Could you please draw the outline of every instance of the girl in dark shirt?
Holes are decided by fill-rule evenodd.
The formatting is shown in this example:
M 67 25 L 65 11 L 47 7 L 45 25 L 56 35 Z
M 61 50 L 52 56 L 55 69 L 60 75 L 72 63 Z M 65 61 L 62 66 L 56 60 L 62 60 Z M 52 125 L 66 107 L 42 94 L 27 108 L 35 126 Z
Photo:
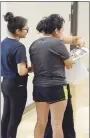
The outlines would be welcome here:
M 27 67 L 26 61 L 27 62 L 25 46 L 20 42 L 19 43 L 20 38 L 25 38 L 27 34 L 29 29 L 27 24 L 27 20 L 24 18 L 20 16 L 18 16 L 14 17 L 13 13 L 8 12 L 4 17 L 5 21 L 7 21 L 7 27 L 10 34 L 10 36 L 4 39 L 1 43 L 1 74 L 3 78 L 2 85 L 1 83 L 1 88 L 4 100 L 3 113 L 1 123 L 1 137 L 4 138 L 16 138 L 17 130 L 19 124 L 21 120 L 23 112 L 25 107 L 27 96 L 27 86 L 28 72 L 30 71 L 30 67 Z
M 53 135 L 53 138 L 63 138 L 62 123 L 65 110 L 67 105 L 68 95 L 68 88 L 67 83 L 65 80 L 65 74 L 64 69 L 65 71 L 65 65 L 67 68 L 71 68 L 74 62 L 68 57 L 70 57 L 68 52 L 63 42 L 59 37 L 55 38 L 52 36 L 58 34 L 60 36 L 63 30 L 63 27 L 64 19 L 57 14 L 53 15 L 51 15 L 43 20 L 39 26 L 40 27 L 39 29 L 43 31 L 41 32 L 45 34 L 44 35 L 43 37 L 33 42 L 30 48 L 29 53 L 30 51 L 30 56 L 34 71 L 33 92 L 33 98 L 36 103 L 37 118 L 37 122 L 35 127 L 34 136 L 36 138 L 43 138 L 46 126 L 48 120 L 48 116 L 49 110 L 50 108 L 51 118 L 51 123 Z
M 71 94 L 70 90 L 70 86 L 68 83 L 67 87 L 68 85 L 68 100 L 66 109 L 64 115 L 62 127 L 63 127 L 64 138 L 76 138 L 76 135 L 74 127 L 73 111 L 71 97 L 72 97 Z M 62 34 L 63 35 L 59 36 L 61 40 L 62 39 L 63 40 L 65 44 L 70 44 L 75 47 L 76 44 L 76 48 L 78 47 L 80 48 L 85 45 L 85 42 L 82 37 L 76 36 L 65 36 L 62 32 Z M 51 119 L 51 115 L 49 110 L 48 120 L 45 131 L 44 138 L 52 138 L 52 134 Z M 38 38 L 45 36 L 44 35 L 43 28 L 43 24 L 41 23 L 45 20 L 41 20 L 37 25 L 36 30 L 37 28 L 38 33 L 39 31 Z M 54 35 L 53 37 L 58 37 L 56 36 Z

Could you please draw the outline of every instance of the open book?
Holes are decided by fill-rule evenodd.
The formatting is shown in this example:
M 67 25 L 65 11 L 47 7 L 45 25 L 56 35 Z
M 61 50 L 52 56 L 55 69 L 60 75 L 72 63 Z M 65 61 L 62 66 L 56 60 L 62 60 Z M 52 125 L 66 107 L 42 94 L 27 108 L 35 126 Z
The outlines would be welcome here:
M 79 49 L 76 48 L 70 51 L 70 56 L 74 61 L 88 54 L 89 54 L 89 52 L 88 48 L 84 47 L 83 47 Z

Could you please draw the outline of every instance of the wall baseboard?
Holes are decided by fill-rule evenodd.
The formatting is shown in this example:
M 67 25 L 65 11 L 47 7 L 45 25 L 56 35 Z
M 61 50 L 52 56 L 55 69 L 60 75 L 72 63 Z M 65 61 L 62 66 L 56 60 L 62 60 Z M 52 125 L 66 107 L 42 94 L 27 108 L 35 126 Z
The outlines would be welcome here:
M 28 112 L 34 108 L 35 108 L 35 102 L 33 102 L 33 103 L 27 106 L 26 107 L 24 111 L 24 114 Z

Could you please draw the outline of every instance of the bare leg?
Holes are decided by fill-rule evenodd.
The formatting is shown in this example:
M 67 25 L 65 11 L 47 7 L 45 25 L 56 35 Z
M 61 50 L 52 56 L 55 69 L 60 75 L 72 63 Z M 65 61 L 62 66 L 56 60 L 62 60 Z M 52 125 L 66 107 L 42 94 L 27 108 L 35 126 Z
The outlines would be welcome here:
M 63 134 L 62 125 L 64 114 L 67 104 L 67 100 L 65 100 L 63 101 L 57 102 L 50 105 L 51 119 L 52 128 L 53 132 L 53 138 L 64 138 Z
M 44 134 L 47 122 L 48 118 L 49 106 L 49 104 L 45 102 L 36 102 L 36 106 L 37 116 L 37 121 L 34 132 L 34 138 L 44 138 Z

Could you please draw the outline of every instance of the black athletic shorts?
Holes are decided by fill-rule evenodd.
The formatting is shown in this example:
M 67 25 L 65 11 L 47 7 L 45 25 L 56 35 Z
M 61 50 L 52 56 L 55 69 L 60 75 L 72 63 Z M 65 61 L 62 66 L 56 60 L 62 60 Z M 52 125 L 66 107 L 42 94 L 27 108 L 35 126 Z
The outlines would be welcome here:
M 50 104 L 53 103 L 61 101 L 68 99 L 68 93 L 70 93 L 70 88 L 68 83 L 67 85 L 61 86 L 57 85 L 59 86 L 46 87 L 38 86 L 34 86 L 33 91 L 33 100 L 36 102 L 46 102 Z

